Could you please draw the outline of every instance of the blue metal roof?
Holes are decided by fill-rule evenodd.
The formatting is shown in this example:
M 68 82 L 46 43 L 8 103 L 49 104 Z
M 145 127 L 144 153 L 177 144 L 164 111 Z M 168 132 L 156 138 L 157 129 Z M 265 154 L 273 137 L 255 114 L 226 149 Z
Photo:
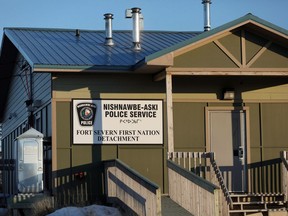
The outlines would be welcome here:
M 54 29 L 24 28 L 4 28 L 4 38 L 7 37 L 21 53 L 33 68 L 68 69 L 78 69 L 82 70 L 89 69 L 103 69 L 130 70 L 138 63 L 146 62 L 190 44 L 202 39 L 210 36 L 249 20 L 260 24 L 281 33 L 287 35 L 287 30 L 274 25 L 251 14 L 247 15 L 207 32 L 179 32 L 157 31 L 141 31 L 141 51 L 136 51 L 132 49 L 132 31 L 113 31 L 113 38 L 115 45 L 111 47 L 105 45 L 105 31 L 96 31 L 80 30 L 80 36 L 76 37 L 76 30 Z
M 47 29 L 17 28 L 5 28 L 4 33 L 12 42 L 29 63 L 33 67 L 50 67 L 55 68 L 59 67 L 80 68 L 84 69 L 94 67 L 130 67 L 142 60 L 147 56 L 162 50 L 178 43 L 194 37 L 202 32 L 173 32 L 145 31 L 141 32 L 141 50 L 137 51 L 133 50 L 132 43 L 132 31 L 113 31 L 113 38 L 115 45 L 111 47 L 104 44 L 105 40 L 105 31 L 94 31 L 80 30 L 80 36 L 76 37 L 75 30 Z

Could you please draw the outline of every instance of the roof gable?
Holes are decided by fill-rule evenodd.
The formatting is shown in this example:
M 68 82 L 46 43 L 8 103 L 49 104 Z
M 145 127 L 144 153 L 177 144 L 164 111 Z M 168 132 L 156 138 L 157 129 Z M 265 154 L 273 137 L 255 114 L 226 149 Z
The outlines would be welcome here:
M 173 67 L 180 68 L 228 68 L 232 69 L 245 68 L 262 68 L 266 70 L 268 68 L 288 68 L 288 47 L 283 47 L 279 42 L 267 37 L 255 34 L 244 26 L 230 32 L 230 34 L 226 34 L 222 37 L 212 39 L 212 41 L 205 42 L 198 47 L 187 51 L 178 55 L 175 55 Z
M 162 59 L 165 59 L 165 56 L 173 56 L 173 58 L 170 58 L 170 62 L 166 62 L 166 65 L 173 66 L 175 58 L 186 53 L 196 49 L 200 47 L 206 46 L 210 46 L 214 51 L 217 57 L 223 56 L 222 53 L 216 52 L 215 45 L 219 47 L 223 38 L 229 36 L 231 37 L 230 44 L 232 39 L 232 33 L 235 37 L 233 39 L 239 42 L 234 42 L 233 47 L 228 44 L 224 47 L 228 47 L 228 51 L 234 53 L 232 62 L 236 63 L 235 62 L 235 58 L 239 61 L 242 56 L 240 55 L 241 49 L 240 50 L 241 42 L 238 41 L 241 40 L 241 31 L 243 30 L 246 32 L 251 32 L 256 35 L 261 35 L 263 40 L 272 40 L 277 44 L 281 44 L 281 46 L 286 47 L 288 46 L 288 32 L 287 30 L 261 19 L 251 14 L 247 14 L 247 15 L 219 27 L 203 33 L 192 38 L 160 51 L 152 54 L 148 56 L 146 56 L 145 61 L 147 65 L 159 65 L 163 62 Z M 210 66 L 218 67 L 219 65 L 215 64 Z M 209 43 L 213 42 L 214 40 L 214 45 Z M 249 37 L 248 33 L 246 37 Z M 200 52 L 201 47 L 198 51 Z M 234 65 L 229 65 L 232 67 Z

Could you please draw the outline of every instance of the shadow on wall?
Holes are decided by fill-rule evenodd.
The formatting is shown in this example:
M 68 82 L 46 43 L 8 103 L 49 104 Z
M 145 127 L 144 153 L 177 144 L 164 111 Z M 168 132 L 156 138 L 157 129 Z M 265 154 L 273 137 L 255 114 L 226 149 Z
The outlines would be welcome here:
M 55 197 L 55 207 L 60 207 L 72 205 L 75 206 L 83 206 L 96 203 L 100 204 L 104 202 L 104 193 L 103 170 L 103 165 L 100 163 L 94 163 L 84 165 L 55 171 L 52 173 L 53 179 L 53 194 Z M 98 171 L 101 170 L 101 172 Z
M 202 76 L 173 76 L 173 93 L 191 93 L 216 94 L 217 99 L 223 100 L 223 90 L 228 89 L 233 89 L 235 92 L 235 100 L 242 101 L 242 94 L 246 92 L 258 90 L 287 84 L 288 83 L 288 79 L 284 77 L 262 76 Z

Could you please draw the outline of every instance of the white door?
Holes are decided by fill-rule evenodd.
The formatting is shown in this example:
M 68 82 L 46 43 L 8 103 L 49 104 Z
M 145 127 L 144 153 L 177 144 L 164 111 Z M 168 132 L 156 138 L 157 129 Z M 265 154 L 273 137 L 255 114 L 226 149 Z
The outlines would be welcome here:
M 209 133 L 210 147 L 212 152 L 215 152 L 216 158 L 216 162 L 220 169 L 224 178 L 227 187 L 229 191 L 238 192 L 242 192 L 246 191 L 246 124 L 246 115 L 245 111 L 241 110 L 227 110 L 223 111 L 217 110 L 208 111 Z

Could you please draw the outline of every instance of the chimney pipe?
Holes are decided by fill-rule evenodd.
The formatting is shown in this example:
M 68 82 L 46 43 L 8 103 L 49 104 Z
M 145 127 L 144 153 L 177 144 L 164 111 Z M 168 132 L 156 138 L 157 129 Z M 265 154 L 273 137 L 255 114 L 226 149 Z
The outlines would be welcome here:
M 204 31 L 209 31 L 211 29 L 210 18 L 210 8 L 211 0 L 202 0 L 202 4 L 204 5 Z
M 105 27 L 105 32 L 106 36 L 105 41 L 105 45 L 109 46 L 113 46 L 114 44 L 112 36 L 112 24 L 113 14 L 109 13 L 105 14 L 104 13 Z
M 78 29 L 76 29 L 75 34 L 76 37 L 80 37 L 80 30 Z
M 133 46 L 134 50 L 141 50 L 140 39 L 140 10 L 142 9 L 138 8 L 132 8 L 131 11 L 132 9 L 133 26 Z

